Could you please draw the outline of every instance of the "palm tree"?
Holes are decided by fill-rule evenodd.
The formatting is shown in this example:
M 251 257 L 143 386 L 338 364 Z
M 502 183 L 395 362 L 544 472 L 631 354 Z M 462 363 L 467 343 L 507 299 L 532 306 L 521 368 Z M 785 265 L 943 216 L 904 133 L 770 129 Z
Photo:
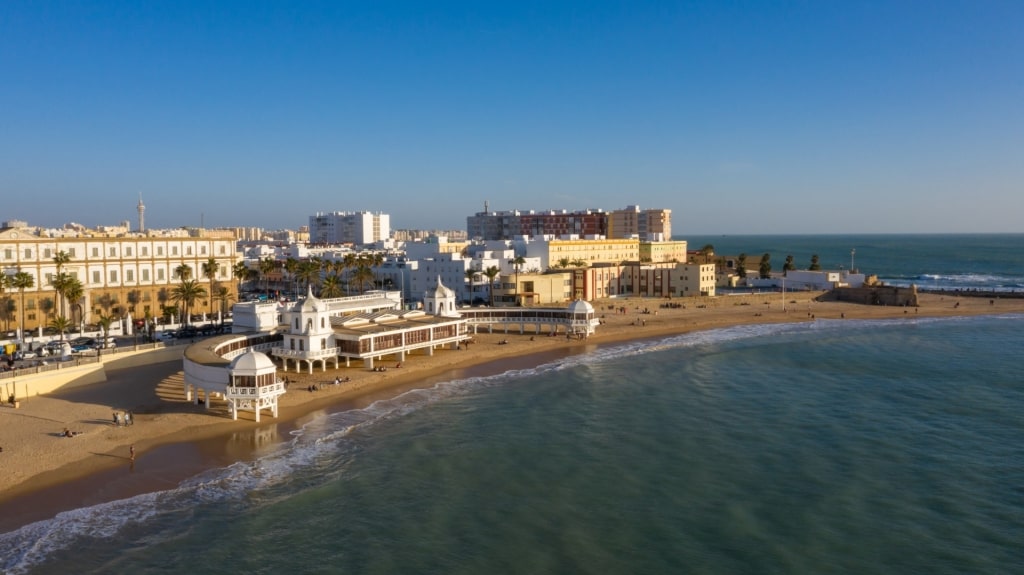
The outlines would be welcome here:
M 372 285 L 374 279 L 374 275 L 370 267 L 366 264 L 362 264 L 357 267 L 352 275 L 352 278 L 355 282 L 360 293 L 364 293 L 366 285 Z
M 269 256 L 260 260 L 258 265 L 259 273 L 263 277 L 265 286 L 265 293 L 269 294 L 269 276 L 277 268 L 277 263 L 275 259 Z
M 289 275 L 292 282 L 292 291 L 294 294 L 297 290 L 296 281 L 296 275 L 300 264 L 299 260 L 289 256 L 286 259 L 284 263 L 284 269 Z
M 474 299 L 473 294 L 474 296 L 474 284 L 480 274 L 479 270 L 471 268 L 465 271 L 465 274 L 470 283 L 469 298 L 469 304 L 472 305 Z
M 488 277 L 489 291 L 489 305 L 493 308 L 493 286 L 495 278 L 500 274 L 499 268 L 495 266 L 491 266 L 482 272 L 484 276 Z
M 220 265 L 212 256 L 208 261 L 202 264 L 202 275 L 210 281 L 210 294 L 218 292 L 217 287 L 216 276 L 219 271 Z M 210 298 L 209 302 L 210 314 L 211 318 L 213 315 L 213 309 L 214 299 Z
M 736 268 L 737 274 L 739 278 L 744 279 L 747 277 L 746 262 L 747 256 L 745 253 L 741 253 L 737 256 L 736 263 Z
M 703 258 L 705 264 L 709 263 L 710 257 L 714 255 L 714 246 L 711 244 L 706 244 L 700 249 L 699 253 Z
M 59 332 L 59 340 L 63 342 L 65 333 L 73 326 L 73 323 L 67 318 L 61 315 L 56 317 L 50 322 L 50 326 Z
M 218 285 L 213 297 L 215 299 L 220 303 L 220 309 L 222 316 L 222 324 L 223 322 L 223 317 L 227 312 L 227 306 L 234 297 L 226 286 Z
M 175 275 L 181 280 L 183 281 L 191 279 L 192 275 L 192 268 L 183 262 L 182 264 L 178 265 L 174 270 Z
M 324 278 L 321 290 L 320 296 L 324 298 L 334 298 L 341 297 L 342 293 L 342 281 L 340 275 L 333 273 Z
M 513 267 L 515 273 L 514 276 L 514 296 L 518 305 L 518 274 L 521 270 L 522 266 L 525 265 L 525 258 L 521 255 L 513 258 L 509 262 Z
M 197 300 L 207 297 L 207 290 L 195 280 L 185 279 L 171 290 L 171 300 L 182 305 L 185 317 L 185 324 L 189 326 L 190 320 L 190 313 L 191 309 Z
M 8 294 L 6 293 L 8 288 L 11 287 L 12 277 L 4 273 L 0 273 L 0 294 L 2 294 L 3 309 L 5 313 L 5 330 L 9 330 L 10 317 L 8 313 L 9 309 L 8 303 L 10 298 Z
M 81 281 L 76 278 L 69 278 L 64 287 L 64 293 L 67 300 L 71 306 L 71 313 L 70 320 L 74 323 L 74 310 L 77 306 L 79 310 L 79 324 L 84 320 L 84 313 L 82 309 L 81 301 L 84 295 L 84 287 Z
M 821 269 L 819 261 L 819 257 L 818 254 L 813 254 L 811 258 L 811 262 L 808 271 L 818 271 Z
M 297 279 L 311 287 L 319 287 L 321 272 L 321 267 L 318 261 L 310 259 L 302 261 L 299 265 L 296 274 Z
M 34 276 L 27 272 L 19 271 L 14 274 L 10 280 L 10 285 L 20 291 L 20 320 L 19 324 L 24 334 L 25 327 L 25 300 L 24 293 L 26 289 L 34 287 L 35 283 Z
M 796 265 L 795 267 L 794 259 L 792 255 L 787 255 L 784 263 L 783 268 L 784 275 L 786 275 L 788 271 L 796 270 Z
M 243 283 L 251 278 L 250 270 L 244 261 L 239 261 L 232 265 L 232 274 L 238 283 L 238 291 L 240 294 L 243 290 Z
M 113 315 L 100 314 L 97 320 L 97 324 L 101 329 L 103 333 L 103 343 L 105 347 L 109 340 L 109 330 L 115 319 Z
M 570 262 L 573 267 L 581 268 L 586 266 L 586 261 L 582 259 L 578 258 L 577 258 L 575 259 L 574 259 Z
M 770 254 L 768 253 L 764 253 L 760 261 L 759 268 L 759 275 L 761 279 L 767 279 L 771 277 L 771 271 Z
M 71 261 L 71 256 L 67 253 L 63 251 L 59 251 L 52 259 L 56 267 L 56 273 L 51 283 L 55 290 L 61 298 L 59 305 L 61 315 L 64 315 L 63 284 L 63 266 Z

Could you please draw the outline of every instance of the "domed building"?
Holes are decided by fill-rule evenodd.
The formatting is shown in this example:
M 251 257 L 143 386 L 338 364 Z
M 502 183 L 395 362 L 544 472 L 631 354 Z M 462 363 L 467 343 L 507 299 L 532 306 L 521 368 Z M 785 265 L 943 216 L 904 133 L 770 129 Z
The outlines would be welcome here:
M 276 366 L 268 356 L 258 351 L 249 351 L 233 359 L 228 367 L 229 381 L 224 394 L 233 419 L 237 420 L 239 410 L 253 410 L 255 414 L 255 421 L 259 423 L 261 409 L 271 408 L 273 418 L 278 416 L 278 398 L 285 393 L 284 383 L 276 379 Z

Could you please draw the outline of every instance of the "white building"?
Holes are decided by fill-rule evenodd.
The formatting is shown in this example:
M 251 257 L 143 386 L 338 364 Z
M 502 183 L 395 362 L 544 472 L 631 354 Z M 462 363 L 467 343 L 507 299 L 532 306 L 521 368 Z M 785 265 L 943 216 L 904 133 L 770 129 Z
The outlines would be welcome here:
M 319 212 L 309 218 L 309 242 L 317 244 L 339 244 L 350 243 L 360 245 L 366 245 L 381 241 L 390 237 L 390 218 L 389 214 L 367 212 Z

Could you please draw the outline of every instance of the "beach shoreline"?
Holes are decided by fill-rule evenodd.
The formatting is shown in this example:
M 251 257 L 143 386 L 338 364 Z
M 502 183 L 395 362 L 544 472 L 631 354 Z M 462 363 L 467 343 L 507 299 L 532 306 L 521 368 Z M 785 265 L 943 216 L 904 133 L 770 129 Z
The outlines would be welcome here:
M 400 368 L 377 374 L 358 366 L 308 374 L 285 373 L 293 383 L 282 400 L 280 416 L 255 423 L 250 412 L 233 422 L 221 401 L 207 411 L 186 401 L 181 393 L 181 360 L 111 373 L 107 382 L 45 396 L 25 399 L 20 409 L 0 408 L 0 460 L 6 472 L 0 478 L 0 534 L 60 512 L 170 488 L 199 472 L 257 458 L 307 422 L 326 413 L 362 408 L 377 400 L 394 397 L 410 389 L 430 387 L 438 382 L 532 367 L 573 353 L 584 353 L 600 346 L 658 339 L 684 333 L 743 325 L 850 319 L 895 319 L 1024 313 L 1024 301 L 922 294 L 920 308 L 901 308 L 812 300 L 821 292 L 768 293 L 742 299 L 718 297 L 714 306 L 698 308 L 683 300 L 672 300 L 687 307 L 661 308 L 665 300 L 645 298 L 616 299 L 593 303 L 603 322 L 593 337 L 583 341 L 503 330 L 475 335 L 476 343 L 464 350 L 439 350 L 432 356 L 410 355 Z M 117 409 L 133 409 L 136 421 L 132 427 L 115 427 L 110 414 Z M 70 438 L 59 436 L 69 426 L 84 434 Z M 336 375 L 353 381 L 336 387 L 329 383 Z M 322 391 L 306 391 L 313 384 L 322 385 Z M 131 461 L 129 449 L 132 445 L 138 455 Z M 497 345 L 504 338 L 512 345 Z

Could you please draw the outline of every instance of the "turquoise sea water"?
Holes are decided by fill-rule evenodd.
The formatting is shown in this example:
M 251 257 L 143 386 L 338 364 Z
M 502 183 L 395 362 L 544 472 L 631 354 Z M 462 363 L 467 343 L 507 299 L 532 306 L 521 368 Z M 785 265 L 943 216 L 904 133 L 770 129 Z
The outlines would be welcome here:
M 1024 347 L 1024 316 L 993 316 L 977 318 L 821 321 L 796 325 L 746 326 L 606 347 L 494 376 L 452 380 L 353 411 L 318 414 L 296 432 L 271 445 L 258 460 L 212 470 L 169 490 L 66 513 L 0 536 L 0 571 L 7 573 L 435 573 L 860 573 L 1024 573 L 1024 381 L 1017 358 Z
M 870 234 L 866 235 L 759 235 L 685 236 L 691 250 L 698 250 L 710 243 L 718 255 L 747 254 L 749 265 L 756 267 L 763 253 L 770 254 L 773 270 L 781 271 L 787 256 L 791 254 L 798 269 L 808 269 L 812 255 L 817 254 L 822 268 L 832 270 L 856 268 L 867 274 L 874 274 L 890 285 L 906 286 L 912 284 L 931 289 L 1016 291 L 1024 293 L 1024 234 L 973 234 L 951 235 L 923 234 Z

